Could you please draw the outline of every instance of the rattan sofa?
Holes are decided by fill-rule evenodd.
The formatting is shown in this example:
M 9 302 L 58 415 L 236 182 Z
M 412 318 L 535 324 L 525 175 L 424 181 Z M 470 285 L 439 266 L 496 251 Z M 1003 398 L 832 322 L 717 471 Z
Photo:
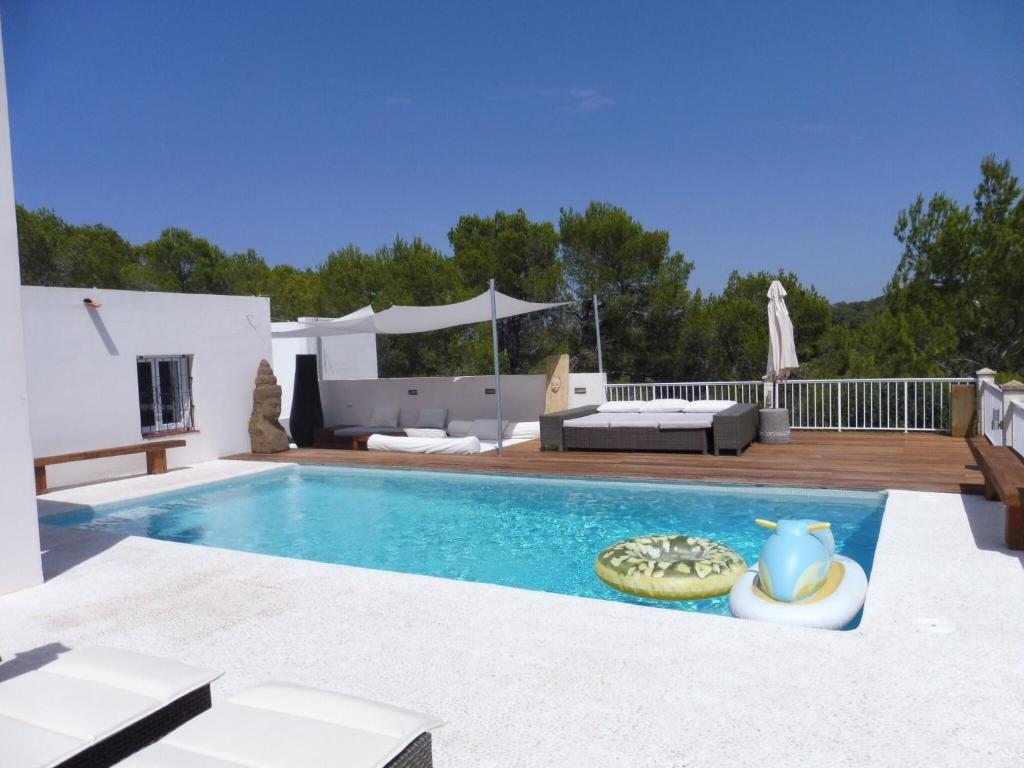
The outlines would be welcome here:
M 541 450 L 671 451 L 707 453 L 710 449 L 718 456 L 722 450 L 733 451 L 739 456 L 757 437 L 759 412 L 757 405 L 740 403 L 713 415 L 711 427 L 663 426 L 612 426 L 604 428 L 585 428 L 572 426 L 572 420 L 599 413 L 597 406 L 585 406 L 540 416 Z

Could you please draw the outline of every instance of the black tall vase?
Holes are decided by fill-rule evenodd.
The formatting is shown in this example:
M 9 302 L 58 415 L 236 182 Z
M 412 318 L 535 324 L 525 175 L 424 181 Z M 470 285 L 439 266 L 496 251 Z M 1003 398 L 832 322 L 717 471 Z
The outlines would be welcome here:
M 289 429 L 293 442 L 300 447 L 312 447 L 314 443 L 314 432 L 324 426 L 324 420 L 319 388 L 317 365 L 317 354 L 296 354 L 294 387 L 290 414 Z

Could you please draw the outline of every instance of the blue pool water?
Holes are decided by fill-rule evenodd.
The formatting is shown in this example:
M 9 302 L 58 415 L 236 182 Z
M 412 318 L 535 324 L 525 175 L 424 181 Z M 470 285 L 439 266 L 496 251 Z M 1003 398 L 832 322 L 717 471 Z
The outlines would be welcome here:
M 727 597 L 697 601 L 667 602 L 629 596 L 607 587 L 593 573 L 593 560 L 600 550 L 620 539 L 643 534 L 680 532 L 717 539 L 737 550 L 752 564 L 767 533 L 752 523 L 754 518 L 798 517 L 830 520 L 839 552 L 856 560 L 870 573 L 885 501 L 885 493 L 677 483 L 302 466 L 136 501 L 47 515 L 46 523 L 304 559 L 421 574 L 678 609 L 728 615 Z

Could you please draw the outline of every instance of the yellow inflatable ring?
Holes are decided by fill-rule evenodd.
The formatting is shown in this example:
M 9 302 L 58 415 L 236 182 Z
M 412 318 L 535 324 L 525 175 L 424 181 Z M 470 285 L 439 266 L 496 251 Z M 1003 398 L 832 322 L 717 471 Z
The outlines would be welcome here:
M 658 599 L 675 600 L 698 599 L 719 596 L 728 593 L 736 581 L 747 569 L 747 564 L 737 552 L 721 543 L 707 538 L 677 534 L 641 536 L 620 541 L 603 550 L 596 558 L 595 569 L 597 576 L 609 586 L 630 594 Z

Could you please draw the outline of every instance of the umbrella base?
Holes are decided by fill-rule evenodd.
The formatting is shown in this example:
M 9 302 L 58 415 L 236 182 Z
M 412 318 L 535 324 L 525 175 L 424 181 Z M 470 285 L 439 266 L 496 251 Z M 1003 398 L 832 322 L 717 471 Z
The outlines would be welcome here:
M 788 410 L 784 408 L 769 408 L 759 410 L 759 442 L 767 444 L 789 444 L 791 440 L 791 435 Z

